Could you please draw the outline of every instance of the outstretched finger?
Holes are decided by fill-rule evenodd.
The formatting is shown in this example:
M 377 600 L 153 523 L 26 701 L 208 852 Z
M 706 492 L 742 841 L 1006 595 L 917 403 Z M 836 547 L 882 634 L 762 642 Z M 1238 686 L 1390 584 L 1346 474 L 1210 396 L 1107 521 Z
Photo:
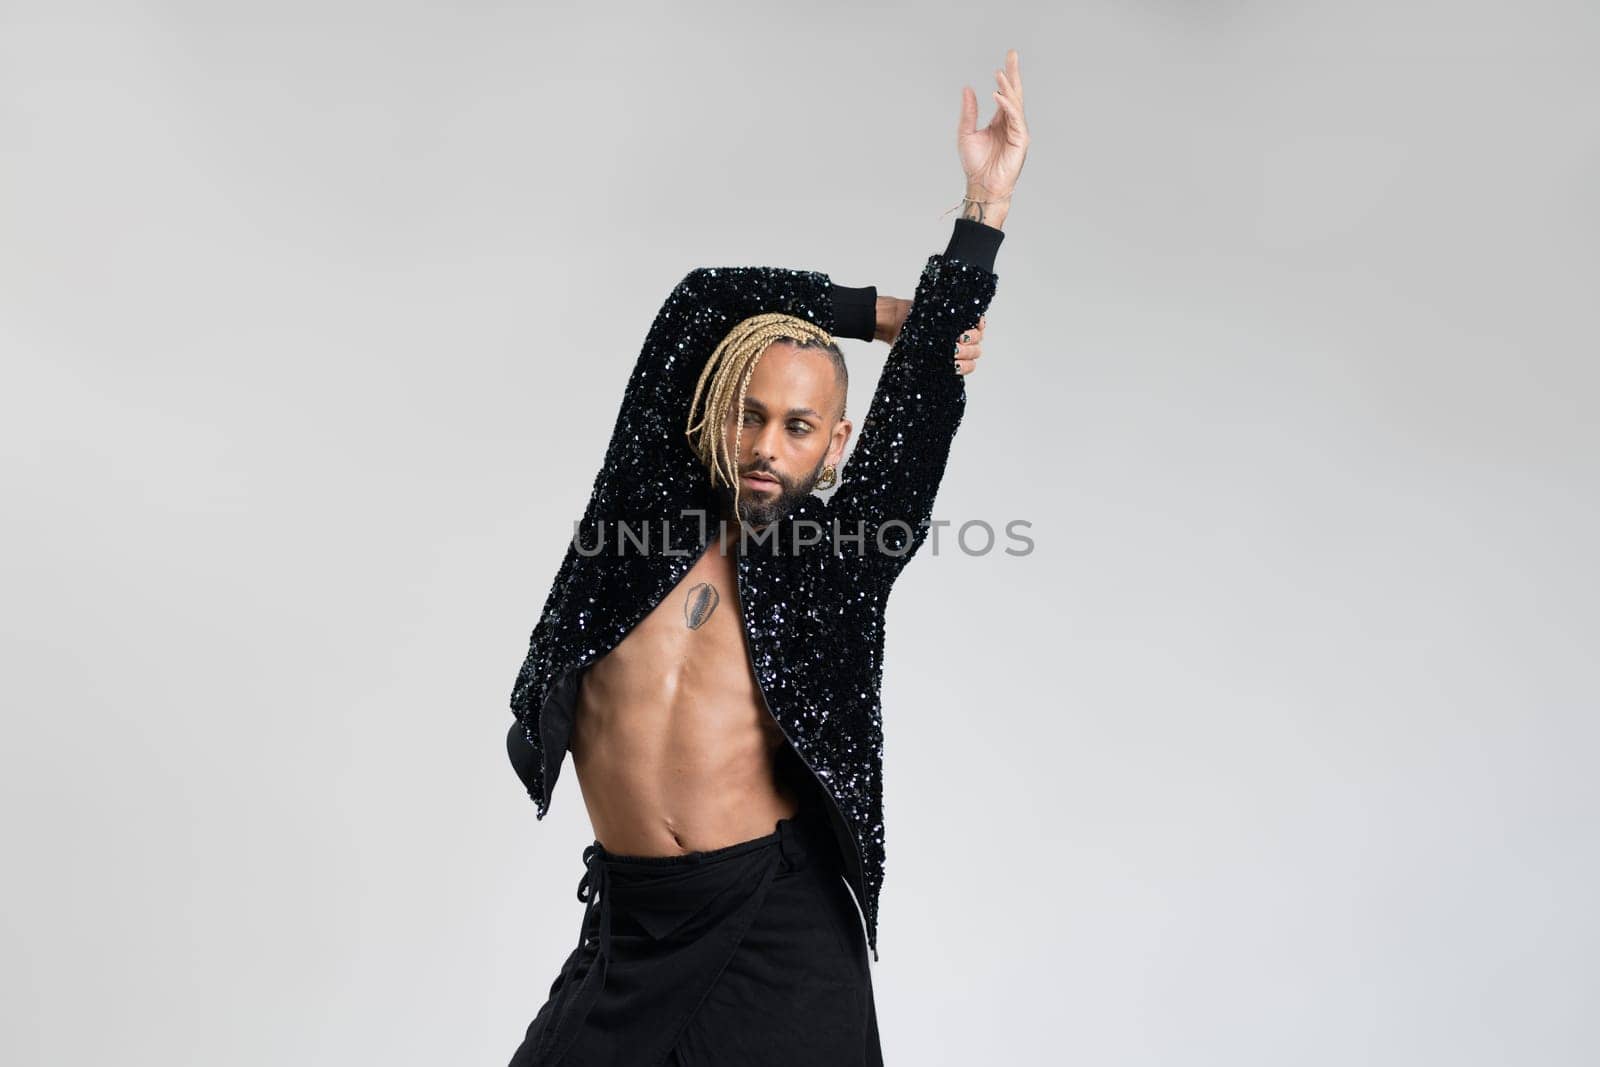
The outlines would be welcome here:
M 958 135 L 966 135 L 975 133 L 978 110 L 976 95 L 970 86 L 963 86 L 962 95 L 962 105 L 958 120 Z
M 994 97 L 998 104 L 1012 124 L 1016 126 L 1019 133 L 1026 134 L 1026 126 L 1022 114 L 1020 106 L 1009 98 L 998 92 L 994 92 Z
M 1003 89 L 1008 96 L 1020 106 L 1022 102 L 1020 87 L 1014 82 L 1003 72 L 996 72 Z

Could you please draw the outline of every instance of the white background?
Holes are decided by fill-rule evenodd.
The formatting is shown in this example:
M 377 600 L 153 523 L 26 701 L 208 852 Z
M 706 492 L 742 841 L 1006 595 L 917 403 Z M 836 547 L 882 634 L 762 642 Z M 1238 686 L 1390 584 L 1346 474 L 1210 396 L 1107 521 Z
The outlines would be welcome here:
M 8 1064 L 504 1064 L 577 936 L 586 815 L 570 764 L 542 823 L 505 759 L 509 691 L 646 329 L 670 287 L 694 265 L 793 265 L 908 297 L 963 188 L 953 140 L 963 83 L 992 114 L 992 70 L 1019 48 L 1034 142 L 1007 224 L 989 330 L 936 516 L 1033 523 L 1032 556 L 919 555 L 891 600 L 886 681 L 888 864 L 876 989 L 888 1062 L 1134 1065 L 1593 1064 L 1600 1056 L 1596 1017 L 1597 469 L 1597 12 L 1590 3 L 1185 2 L 564 6 L 350 2 L 74 4 L 0 2 L 0 310 L 4 640 L 2 1060 Z M 864 412 L 885 349 L 850 341 L 855 412 Z

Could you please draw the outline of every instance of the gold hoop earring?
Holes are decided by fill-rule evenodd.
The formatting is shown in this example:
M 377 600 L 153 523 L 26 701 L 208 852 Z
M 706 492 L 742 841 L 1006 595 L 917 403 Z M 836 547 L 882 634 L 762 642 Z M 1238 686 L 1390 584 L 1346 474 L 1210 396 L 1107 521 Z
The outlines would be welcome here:
M 825 489 L 830 488 L 837 482 L 837 472 L 834 464 L 827 464 L 815 485 L 815 489 Z

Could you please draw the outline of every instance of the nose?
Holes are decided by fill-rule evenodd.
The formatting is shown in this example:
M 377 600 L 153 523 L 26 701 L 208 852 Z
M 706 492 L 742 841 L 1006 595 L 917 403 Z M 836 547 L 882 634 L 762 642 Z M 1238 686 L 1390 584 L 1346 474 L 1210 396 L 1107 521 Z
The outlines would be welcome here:
M 769 423 L 754 435 L 747 431 L 744 439 L 750 454 L 750 462 L 772 461 L 776 453 L 775 443 L 772 434 L 779 432 L 782 428 L 773 423 Z

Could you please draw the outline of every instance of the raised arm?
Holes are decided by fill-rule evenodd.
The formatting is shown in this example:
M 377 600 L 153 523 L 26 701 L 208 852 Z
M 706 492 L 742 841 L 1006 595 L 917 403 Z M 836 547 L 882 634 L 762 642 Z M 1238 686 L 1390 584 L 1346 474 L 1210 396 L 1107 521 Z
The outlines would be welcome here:
M 892 580 L 923 544 L 930 528 L 932 507 L 966 403 L 965 377 L 952 364 L 959 335 L 976 326 L 993 297 L 997 281 L 993 267 L 1010 201 L 1030 140 L 1023 116 L 1022 80 L 1016 50 L 1007 53 L 1007 71 L 996 70 L 996 112 L 988 126 L 978 130 L 976 95 L 964 86 L 956 143 L 966 180 L 963 210 L 944 254 L 928 258 L 906 319 L 892 345 L 857 442 L 840 473 L 840 487 L 829 501 L 828 516 L 837 528 L 828 532 L 837 553 L 885 572 Z
M 965 218 L 958 218 L 946 250 L 927 259 L 909 311 L 889 352 L 856 443 L 841 470 L 841 484 L 828 503 L 828 520 L 837 521 L 842 554 L 897 573 L 925 541 L 934 501 L 966 403 L 965 377 L 954 370 L 951 357 L 960 334 L 976 325 L 995 294 L 997 278 L 992 269 L 1003 234 L 999 229 Z

